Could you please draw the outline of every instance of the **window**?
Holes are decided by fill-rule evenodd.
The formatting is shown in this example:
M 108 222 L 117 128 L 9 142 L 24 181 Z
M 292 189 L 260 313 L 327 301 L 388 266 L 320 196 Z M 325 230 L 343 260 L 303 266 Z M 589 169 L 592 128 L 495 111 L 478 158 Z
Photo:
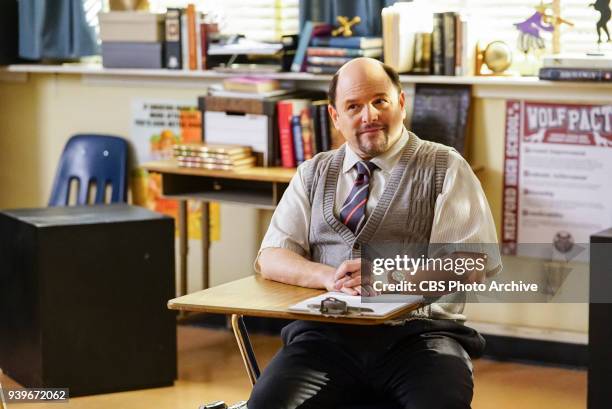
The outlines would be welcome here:
M 207 0 L 203 1 L 175 0 L 149 0 L 151 11 L 156 12 L 164 12 L 169 7 L 185 7 L 189 3 L 194 3 L 199 11 L 207 13 L 219 22 L 221 32 L 229 34 L 240 33 L 253 40 L 268 41 L 279 41 L 281 35 L 298 33 L 299 5 L 299 0 Z
M 466 16 L 471 41 L 481 40 L 484 44 L 496 40 L 503 40 L 515 50 L 518 37 L 518 31 L 514 25 L 525 20 L 535 12 L 535 6 L 539 5 L 539 0 L 442 0 L 431 0 L 427 3 L 439 11 L 459 11 Z M 561 17 L 575 24 L 572 28 L 564 23 L 561 27 L 561 51 L 565 53 L 583 53 L 597 49 L 596 23 L 599 18 L 599 13 L 587 5 L 593 1 L 585 0 L 561 0 Z M 545 32 L 544 36 L 548 52 L 551 52 L 551 34 Z M 551 3 L 553 0 L 545 0 L 544 3 Z

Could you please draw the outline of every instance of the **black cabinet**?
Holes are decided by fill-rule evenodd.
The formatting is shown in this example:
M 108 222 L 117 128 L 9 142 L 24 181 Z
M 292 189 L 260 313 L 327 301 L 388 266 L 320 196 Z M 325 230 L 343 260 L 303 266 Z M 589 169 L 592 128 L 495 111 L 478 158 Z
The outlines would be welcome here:
M 601 303 L 612 298 L 612 228 L 591 236 L 590 265 L 590 296 L 591 302 L 589 306 L 589 359 L 588 382 L 588 409 L 602 409 L 609 408 L 612 401 L 612 389 L 610 385 L 612 377 L 612 303 Z
M 67 387 L 74 396 L 171 385 L 176 377 L 176 330 L 175 313 L 166 309 L 167 301 L 175 296 L 174 265 L 174 224 L 172 219 L 141 208 L 124 205 L 11 210 L 0 212 L 0 367 L 12 378 L 27 387 Z

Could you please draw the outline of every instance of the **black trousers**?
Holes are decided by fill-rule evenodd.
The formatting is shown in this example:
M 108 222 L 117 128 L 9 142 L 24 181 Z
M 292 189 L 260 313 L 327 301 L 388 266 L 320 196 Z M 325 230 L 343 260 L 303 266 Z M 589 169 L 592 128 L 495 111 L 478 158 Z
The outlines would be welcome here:
M 415 409 L 463 409 L 470 408 L 473 392 L 472 367 L 470 356 L 477 357 L 483 353 L 484 339 L 474 330 L 452 321 L 419 319 L 400 326 L 356 326 L 296 321 L 283 328 L 282 335 L 284 345 L 265 369 L 255 385 L 248 403 L 248 409 L 340 408 L 357 407 L 369 402 L 371 407 L 382 408 L 388 406 Z

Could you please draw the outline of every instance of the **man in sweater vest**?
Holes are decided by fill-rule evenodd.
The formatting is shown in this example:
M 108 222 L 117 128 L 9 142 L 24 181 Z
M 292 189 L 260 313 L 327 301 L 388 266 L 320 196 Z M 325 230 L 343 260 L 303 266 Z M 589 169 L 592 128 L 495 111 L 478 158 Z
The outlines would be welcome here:
M 497 243 L 496 231 L 488 204 L 479 182 L 465 160 L 451 148 L 422 140 L 404 128 L 405 98 L 397 72 L 375 59 L 358 58 L 344 65 L 334 76 L 329 88 L 330 112 L 335 127 L 347 141 L 340 149 L 321 153 L 301 165 L 274 213 L 256 262 L 256 268 L 264 278 L 289 284 L 357 295 L 372 291 L 361 277 L 361 253 L 364 246 L 383 242 L 439 244 L 439 249 L 462 250 L 462 244 L 481 245 L 487 262 L 481 273 L 491 276 L 502 268 L 497 246 L 483 245 Z M 401 408 L 470 408 L 473 392 L 472 366 L 470 358 L 482 355 L 484 340 L 476 331 L 463 325 L 464 294 L 456 293 L 447 295 L 387 325 L 364 326 L 295 321 L 282 329 L 283 346 L 257 381 L 248 403 L 249 409 L 296 408 L 334 408 L 367 402 L 393 402 Z

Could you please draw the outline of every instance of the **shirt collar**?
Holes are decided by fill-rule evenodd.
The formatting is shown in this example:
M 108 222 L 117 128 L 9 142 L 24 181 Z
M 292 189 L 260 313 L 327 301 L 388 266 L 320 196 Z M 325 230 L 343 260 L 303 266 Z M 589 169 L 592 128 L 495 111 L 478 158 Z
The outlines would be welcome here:
M 393 167 L 396 165 L 400 158 L 402 149 L 408 141 L 409 135 L 407 130 L 404 127 L 401 135 L 389 149 L 383 153 L 371 159 L 371 161 L 381 170 L 390 173 Z M 362 160 L 350 147 L 347 143 L 346 145 L 346 150 L 343 165 L 343 172 L 345 173 L 350 171 L 358 161 Z

